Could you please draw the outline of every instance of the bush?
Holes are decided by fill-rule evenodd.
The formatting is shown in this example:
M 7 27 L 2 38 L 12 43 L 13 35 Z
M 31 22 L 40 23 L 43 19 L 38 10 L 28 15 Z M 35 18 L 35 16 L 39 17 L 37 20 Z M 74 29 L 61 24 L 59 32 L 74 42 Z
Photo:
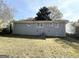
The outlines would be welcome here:
M 7 28 L 4 28 L 2 31 L 2 33 L 9 34 L 10 32 L 11 31 Z

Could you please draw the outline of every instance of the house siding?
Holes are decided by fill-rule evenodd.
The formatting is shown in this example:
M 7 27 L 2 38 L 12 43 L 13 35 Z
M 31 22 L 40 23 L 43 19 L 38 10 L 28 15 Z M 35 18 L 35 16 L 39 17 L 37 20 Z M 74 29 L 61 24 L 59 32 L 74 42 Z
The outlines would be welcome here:
M 28 35 L 39 35 L 43 33 L 45 33 L 46 36 L 62 36 L 60 37 L 65 36 L 65 23 L 61 22 L 62 23 L 58 22 L 59 23 L 55 22 L 57 23 L 53 22 L 39 22 L 33 23 L 35 22 L 30 23 L 26 22 L 28 23 L 14 23 L 13 30 L 13 34 L 17 34 Z

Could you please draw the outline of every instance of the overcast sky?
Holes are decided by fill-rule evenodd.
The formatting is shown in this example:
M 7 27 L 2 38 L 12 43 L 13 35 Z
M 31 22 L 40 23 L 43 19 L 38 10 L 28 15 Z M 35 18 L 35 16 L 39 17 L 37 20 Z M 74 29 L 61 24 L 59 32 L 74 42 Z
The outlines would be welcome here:
M 37 12 L 38 12 L 39 8 L 45 6 L 55 6 L 53 5 L 58 6 L 59 10 L 63 13 L 63 18 L 71 21 L 75 21 L 79 19 L 79 0 L 5 0 L 7 4 L 11 7 L 12 7 L 16 10 L 15 15 L 15 19 L 19 20 L 20 19 L 25 19 L 31 17 L 35 17 Z

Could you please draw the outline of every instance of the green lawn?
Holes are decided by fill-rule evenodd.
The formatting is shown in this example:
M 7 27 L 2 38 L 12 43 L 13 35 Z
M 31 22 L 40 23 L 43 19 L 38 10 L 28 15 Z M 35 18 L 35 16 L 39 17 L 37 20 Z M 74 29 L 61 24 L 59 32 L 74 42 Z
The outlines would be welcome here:
M 6 55 L 10 57 L 25 57 L 30 58 L 28 57 L 32 58 L 36 57 L 34 58 L 39 58 L 43 57 L 41 58 L 48 57 L 79 57 L 79 41 L 77 40 L 71 40 L 64 38 L 46 38 L 46 40 L 39 38 L 37 38 L 33 37 L 35 38 L 29 37 L 25 37 L 17 36 L 19 37 L 15 36 L 0 36 L 0 55 Z

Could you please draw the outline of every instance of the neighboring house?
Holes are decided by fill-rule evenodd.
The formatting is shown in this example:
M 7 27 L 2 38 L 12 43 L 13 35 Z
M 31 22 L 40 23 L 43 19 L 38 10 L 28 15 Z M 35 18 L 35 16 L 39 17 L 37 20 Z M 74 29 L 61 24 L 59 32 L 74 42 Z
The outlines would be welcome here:
M 6 23 L 4 23 L 0 25 L 0 28 L 4 29 L 2 28 L 7 28 L 8 26 L 8 24 Z
M 0 20 L 0 32 L 5 33 L 11 32 L 10 31 L 10 21 L 7 20 L 7 21 Z
M 70 35 L 75 37 L 79 37 L 79 22 L 70 22 L 66 24 L 66 31 L 67 35 Z
M 10 21 L 4 21 L 6 22 L 2 22 L 1 26 L 0 24 L 1 28 L 8 28 L 9 24 L 10 26 Z
M 68 34 L 72 34 L 72 35 L 76 33 L 76 29 L 75 24 L 76 23 L 70 22 L 66 24 L 66 33 Z
M 65 20 L 54 20 L 52 21 L 15 21 L 13 24 L 13 34 L 17 34 L 28 35 L 40 35 L 45 34 L 47 36 L 61 36 L 59 37 L 65 36 L 65 24 L 69 21 Z

